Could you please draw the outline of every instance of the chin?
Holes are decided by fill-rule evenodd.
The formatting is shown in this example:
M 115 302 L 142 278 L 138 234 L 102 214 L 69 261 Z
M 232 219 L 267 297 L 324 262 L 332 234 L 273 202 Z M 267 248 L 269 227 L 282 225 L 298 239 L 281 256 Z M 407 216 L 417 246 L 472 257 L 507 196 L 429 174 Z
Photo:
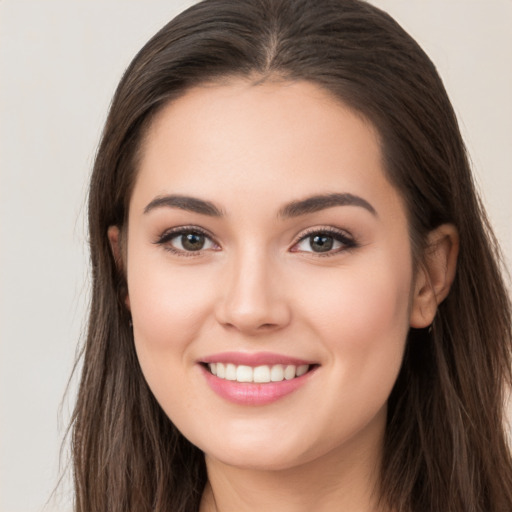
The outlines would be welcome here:
M 207 460 L 216 461 L 222 464 L 234 467 L 238 469 L 256 471 L 281 471 L 290 469 L 299 466 L 307 461 L 297 454 L 284 453 L 279 450 L 268 450 L 256 450 L 232 451 L 227 454 L 223 453 L 206 453 L 205 455 Z
M 290 436 L 284 436 L 278 431 L 272 431 L 269 436 L 263 436 L 254 432 L 248 432 L 243 436 L 226 435 L 218 439 L 211 439 L 201 447 L 199 443 L 195 444 L 202 449 L 207 459 L 241 469 L 261 471 L 274 471 L 287 470 L 301 465 L 322 456 L 325 451 L 329 451 L 329 447 L 320 447 L 312 442 L 308 442 L 308 434 L 296 431 Z

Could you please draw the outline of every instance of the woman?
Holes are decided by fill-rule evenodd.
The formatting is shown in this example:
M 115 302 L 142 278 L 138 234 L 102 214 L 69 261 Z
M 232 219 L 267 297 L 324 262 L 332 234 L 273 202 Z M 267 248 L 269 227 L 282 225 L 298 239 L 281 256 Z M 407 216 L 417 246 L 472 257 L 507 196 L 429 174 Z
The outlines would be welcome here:
M 359 0 L 206 0 L 185 11 L 151 39 L 128 68 L 116 92 L 97 155 L 90 188 L 89 219 L 93 274 L 93 293 L 82 379 L 73 421 L 77 511 L 115 511 L 336 510 L 422 512 L 512 510 L 512 469 L 504 428 L 504 386 L 510 382 L 510 306 L 499 269 L 498 249 L 475 191 L 455 116 L 435 68 L 415 42 L 387 14 Z

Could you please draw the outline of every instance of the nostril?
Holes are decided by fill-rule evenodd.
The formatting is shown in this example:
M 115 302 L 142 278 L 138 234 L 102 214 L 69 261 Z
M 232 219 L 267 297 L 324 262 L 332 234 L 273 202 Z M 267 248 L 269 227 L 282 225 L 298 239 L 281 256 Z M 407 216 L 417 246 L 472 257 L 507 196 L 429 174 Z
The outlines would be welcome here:
M 264 331 L 271 330 L 275 329 L 279 327 L 278 324 L 274 323 L 262 323 L 264 324 L 257 325 L 253 328 L 250 330 L 257 331 Z M 241 330 L 240 329 L 239 325 L 229 322 L 227 322 L 223 324 L 225 328 L 237 330 Z M 249 330 L 248 326 L 242 326 L 242 330 Z

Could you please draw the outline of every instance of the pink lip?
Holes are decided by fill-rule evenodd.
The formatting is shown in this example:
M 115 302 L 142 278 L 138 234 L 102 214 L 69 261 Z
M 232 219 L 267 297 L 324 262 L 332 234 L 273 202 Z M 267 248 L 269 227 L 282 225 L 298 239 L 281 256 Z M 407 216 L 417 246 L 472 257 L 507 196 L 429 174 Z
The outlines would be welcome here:
M 205 357 L 198 362 L 205 363 L 231 363 L 237 365 L 244 365 L 254 367 L 262 365 L 268 365 L 270 366 L 278 364 L 299 366 L 307 364 L 311 365 L 316 363 L 284 355 L 267 352 L 250 353 L 242 352 L 224 352 Z
M 289 380 L 284 380 L 279 382 L 259 383 L 241 383 L 216 377 L 201 363 L 199 366 L 208 384 L 212 390 L 222 398 L 235 404 L 253 406 L 270 404 L 292 393 L 305 384 L 316 371 L 315 367 L 302 376 Z M 279 361 L 265 364 L 308 364 L 302 361 L 299 363 L 289 361 L 299 361 L 295 359 L 286 358 Z M 262 362 L 254 363 L 254 359 L 246 359 L 243 363 L 238 356 L 235 364 L 246 364 L 249 366 L 256 366 Z M 208 362 L 232 362 L 224 358 L 220 358 L 215 360 L 208 358 Z M 256 358 L 256 360 L 261 361 L 261 359 Z M 265 361 L 270 360 L 265 357 Z

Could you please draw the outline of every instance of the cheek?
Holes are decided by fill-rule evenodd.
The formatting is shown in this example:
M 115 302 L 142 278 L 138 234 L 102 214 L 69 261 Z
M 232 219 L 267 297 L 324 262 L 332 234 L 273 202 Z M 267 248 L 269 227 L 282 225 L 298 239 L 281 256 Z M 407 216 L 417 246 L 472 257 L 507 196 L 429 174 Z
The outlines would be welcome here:
M 411 276 L 410 272 L 405 273 L 391 266 L 374 267 L 367 268 L 339 270 L 335 276 L 326 276 L 325 282 L 312 282 L 308 288 L 309 292 L 304 302 L 308 304 L 307 308 L 312 312 L 312 317 L 318 318 L 318 324 L 323 326 L 326 332 L 337 333 L 341 340 L 347 337 L 357 339 L 359 332 L 366 343 L 372 343 L 372 339 L 365 337 L 365 333 L 374 332 L 380 332 L 382 337 L 398 328 L 401 331 L 408 328 Z
M 384 259 L 381 265 L 362 266 L 334 270 L 338 274 L 323 282 L 311 282 L 309 288 L 311 292 L 304 303 L 304 311 L 308 311 L 309 322 L 329 353 L 334 375 L 341 388 L 354 390 L 353 398 L 367 404 L 375 400 L 375 407 L 381 407 L 388 397 L 400 368 L 409 326 L 410 295 L 412 272 L 410 263 Z
M 403 271 L 408 268 L 407 263 L 403 266 L 395 264 L 359 269 L 352 268 L 340 275 L 341 271 L 337 269 L 338 276 L 330 278 L 330 283 L 337 282 L 339 286 L 321 286 L 320 282 L 310 282 L 311 292 L 307 298 L 309 328 L 314 330 L 317 338 L 322 342 L 328 356 L 327 364 L 331 388 L 338 391 L 318 398 L 318 413 L 326 425 L 334 425 L 332 435 L 337 436 L 356 432 L 372 421 L 385 406 L 395 382 L 401 365 L 409 326 L 409 299 L 412 273 Z M 339 433 L 337 425 L 345 425 L 346 429 Z
M 147 262 L 138 266 L 135 257 L 132 261 L 134 271 L 130 273 L 128 268 L 128 286 L 137 350 L 142 358 L 145 351 L 151 352 L 158 356 L 159 353 L 168 352 L 177 356 L 181 350 L 185 350 L 188 344 L 196 335 L 213 303 L 211 280 L 200 267 L 177 269 L 159 261 Z
M 193 388 L 187 391 L 189 399 L 185 408 L 183 401 L 183 384 L 189 377 L 187 371 L 191 361 L 190 349 L 203 327 L 212 303 L 210 286 L 205 286 L 205 277 L 198 267 L 178 270 L 160 262 L 149 263 L 145 261 L 143 266 L 137 264 L 137 260 L 132 258 L 134 272 L 128 271 L 128 286 L 133 323 L 134 343 L 140 365 L 145 378 L 155 397 L 167 414 L 173 413 L 173 420 L 182 421 L 182 415 L 194 417 L 196 413 L 191 413 L 198 401 Z

